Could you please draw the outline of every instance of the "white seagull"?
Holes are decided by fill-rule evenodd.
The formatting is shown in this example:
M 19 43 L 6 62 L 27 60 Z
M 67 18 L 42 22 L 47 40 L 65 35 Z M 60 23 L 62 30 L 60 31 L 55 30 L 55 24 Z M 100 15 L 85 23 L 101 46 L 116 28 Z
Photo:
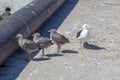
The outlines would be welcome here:
M 82 48 L 84 47 L 84 43 L 88 41 L 90 38 L 90 31 L 88 30 L 92 30 L 92 26 L 86 25 L 88 24 L 83 24 L 82 29 L 83 30 L 80 30 L 77 34 L 77 39 L 80 40 L 80 44 Z

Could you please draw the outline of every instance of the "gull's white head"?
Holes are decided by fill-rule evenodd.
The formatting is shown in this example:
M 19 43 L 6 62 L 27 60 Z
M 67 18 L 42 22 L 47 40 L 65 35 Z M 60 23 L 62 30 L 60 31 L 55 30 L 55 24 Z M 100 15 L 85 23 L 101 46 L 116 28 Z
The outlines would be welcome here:
M 83 30 L 86 30 L 88 26 L 87 24 L 83 24 L 83 27 L 82 25 Z
M 92 26 L 90 26 L 87 24 L 83 24 L 82 28 L 84 29 L 82 30 L 87 30 L 88 29 L 92 30 Z

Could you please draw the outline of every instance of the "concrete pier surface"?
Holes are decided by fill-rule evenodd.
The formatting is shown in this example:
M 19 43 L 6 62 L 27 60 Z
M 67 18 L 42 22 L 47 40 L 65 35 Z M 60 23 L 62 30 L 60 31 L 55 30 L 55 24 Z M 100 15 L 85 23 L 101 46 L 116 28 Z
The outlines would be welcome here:
M 120 44 L 120 38 L 119 34 L 120 30 L 120 5 L 120 1 L 118 0 L 67 0 L 65 4 L 61 8 L 43 27 L 43 30 L 40 30 L 41 33 L 47 33 L 45 34 L 41 34 L 45 36 L 49 36 L 47 30 L 51 29 L 49 28 L 55 28 L 59 30 L 57 31 L 65 35 L 70 39 L 71 43 L 67 44 L 62 47 L 62 53 L 56 53 L 56 45 L 54 45 L 44 51 L 47 53 L 45 58 L 41 58 L 41 52 L 40 52 L 28 63 L 24 62 L 21 57 L 24 56 L 23 51 L 19 50 L 17 53 L 20 55 L 15 55 L 16 59 L 10 59 L 12 64 L 12 60 L 14 60 L 14 68 L 17 68 L 13 70 L 14 72 L 18 69 L 19 73 L 17 73 L 17 76 L 11 79 L 22 80 L 119 80 L 120 78 L 120 48 L 119 50 Z M 76 32 L 78 32 L 81 28 L 84 23 L 88 24 L 92 26 L 93 26 L 93 30 L 91 31 L 92 35 L 92 37 L 89 41 L 87 47 L 87 49 L 80 49 L 79 41 L 76 38 Z M 0 76 L 2 73 L 2 76 L 10 77 L 11 75 L 15 75 L 15 73 L 14 73 L 13 74 L 11 69 L 8 75 L 7 73 L 7 69 L 9 68 L 3 68 L 1 73 L 1 70 L 0 72 Z M 21 64 L 18 64 L 15 60 L 19 62 Z M 6 64 L 11 65 L 10 63 L 6 63 Z M 18 60 L 18 56 L 22 56 L 19 58 Z M 5 77 L 1 78 L 5 80 Z M 21 66 L 22 68 L 19 67 Z

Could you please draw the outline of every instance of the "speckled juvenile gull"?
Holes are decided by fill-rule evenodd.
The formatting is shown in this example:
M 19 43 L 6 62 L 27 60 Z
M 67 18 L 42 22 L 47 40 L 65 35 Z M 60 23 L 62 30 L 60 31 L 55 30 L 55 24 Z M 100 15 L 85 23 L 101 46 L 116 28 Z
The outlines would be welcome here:
M 90 36 L 90 31 L 88 31 L 92 29 L 92 27 L 87 25 L 88 24 L 83 24 L 82 29 L 83 30 L 80 30 L 77 34 L 77 39 L 80 40 L 81 47 L 83 47 L 84 42 L 87 42 L 89 40 Z
M 50 33 L 50 37 L 52 41 L 52 42 L 56 44 L 58 48 L 58 54 L 61 50 L 61 46 L 65 44 L 70 42 L 65 36 L 57 32 L 56 29 L 52 29 L 47 32 L 52 32 Z
M 24 39 L 22 34 L 17 34 L 16 37 L 18 40 L 18 42 L 19 46 L 29 54 L 29 58 L 27 59 L 31 60 L 31 53 L 35 50 L 40 48 L 39 45 L 38 45 L 34 42 L 30 40 L 26 39 Z
M 34 38 L 33 36 L 33 41 L 38 44 L 39 44 L 42 50 L 42 56 L 44 56 L 45 55 L 44 48 L 47 48 L 53 44 L 52 42 L 53 41 L 49 39 L 40 35 L 39 33 L 35 33 L 33 34 Z

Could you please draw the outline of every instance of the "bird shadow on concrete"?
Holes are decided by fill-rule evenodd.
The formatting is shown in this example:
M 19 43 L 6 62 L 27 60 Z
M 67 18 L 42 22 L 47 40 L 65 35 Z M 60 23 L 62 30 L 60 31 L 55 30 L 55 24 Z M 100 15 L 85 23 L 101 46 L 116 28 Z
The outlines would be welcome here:
M 78 54 L 79 52 L 74 50 L 70 50 L 69 49 L 65 50 L 62 50 L 62 53 L 67 54 Z
M 94 50 L 99 50 L 106 49 L 104 47 L 100 47 L 96 45 L 87 43 L 86 41 L 83 46 L 84 48 Z
M 57 53 L 53 53 L 51 54 L 46 54 L 47 57 L 58 57 L 63 56 L 63 54 Z
M 46 58 L 33 58 L 32 61 L 44 61 L 52 59 L 48 57 Z
M 25 55 L 26 57 L 26 53 L 22 53 L 24 52 L 20 49 L 16 51 L 17 52 L 13 54 L 15 55 L 11 55 L 13 56 L 5 63 L 5 67 L 4 65 L 3 68 L 0 69 L 0 74 L 0 79 L 3 80 L 16 80 L 16 79 L 19 75 L 25 68 L 29 62 L 23 60 L 24 58 Z M 56 10 L 58 11 L 52 16 L 51 17 L 42 27 L 41 26 L 39 30 L 38 28 L 38 33 L 39 31 L 41 35 L 47 37 L 51 36 L 49 35 L 51 34 L 47 31 L 51 29 L 51 28 L 58 29 L 61 24 L 63 23 L 66 18 L 71 12 L 78 2 L 80 0 L 66 0 L 66 2 L 58 9 L 60 10 Z M 36 59 L 36 61 L 41 61 L 41 59 Z M 53 57 L 56 55 L 51 54 L 51 57 Z M 37 54 L 31 54 L 34 56 Z M 5 75 L 1 75 L 1 74 L 3 74 Z M 57 55 L 58 57 L 58 54 Z

